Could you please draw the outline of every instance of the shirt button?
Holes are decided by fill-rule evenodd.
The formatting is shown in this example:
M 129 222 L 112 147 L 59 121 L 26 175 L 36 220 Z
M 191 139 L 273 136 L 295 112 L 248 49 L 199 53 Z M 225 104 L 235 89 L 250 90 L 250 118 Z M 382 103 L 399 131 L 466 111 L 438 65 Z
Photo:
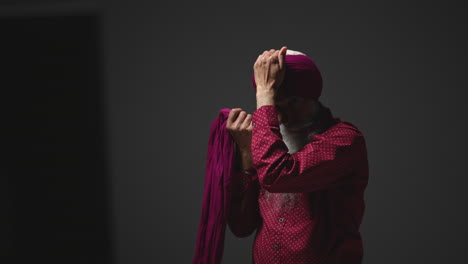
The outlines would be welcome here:
M 279 222 L 283 222 L 284 220 L 284 218 L 280 218 L 279 221 Z
M 279 246 L 278 245 L 274 245 L 274 250 L 277 250 L 275 251 L 279 250 Z

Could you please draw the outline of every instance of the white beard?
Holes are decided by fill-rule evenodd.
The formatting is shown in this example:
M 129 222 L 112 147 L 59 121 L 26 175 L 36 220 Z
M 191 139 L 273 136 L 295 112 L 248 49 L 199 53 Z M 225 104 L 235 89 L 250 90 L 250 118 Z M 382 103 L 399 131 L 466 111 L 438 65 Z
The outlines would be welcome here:
M 290 130 L 285 126 L 281 123 L 279 124 L 280 132 L 284 142 L 289 150 L 288 153 L 294 153 L 302 149 L 309 142 L 313 135 L 317 133 L 317 129 L 313 131 L 308 134 L 306 134 L 305 130 L 298 131 L 294 131 Z M 267 200 L 273 203 L 273 206 L 278 209 L 281 208 L 291 208 L 295 206 L 301 193 L 271 193 L 266 190 L 264 190 Z M 313 124 L 313 122 L 309 122 L 303 125 L 306 126 Z

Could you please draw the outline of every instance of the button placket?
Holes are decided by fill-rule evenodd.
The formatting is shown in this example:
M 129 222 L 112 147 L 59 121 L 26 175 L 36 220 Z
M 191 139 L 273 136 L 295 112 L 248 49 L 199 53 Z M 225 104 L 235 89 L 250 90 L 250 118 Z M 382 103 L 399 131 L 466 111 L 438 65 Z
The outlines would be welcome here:
M 273 245 L 273 250 L 276 251 L 280 251 L 280 246 L 282 239 L 282 235 L 281 237 L 282 231 L 281 231 L 277 234 L 279 235 L 278 239 Z M 280 226 L 281 230 L 284 226 L 285 219 L 284 217 L 280 217 L 279 219 L 278 217 L 278 222 Z

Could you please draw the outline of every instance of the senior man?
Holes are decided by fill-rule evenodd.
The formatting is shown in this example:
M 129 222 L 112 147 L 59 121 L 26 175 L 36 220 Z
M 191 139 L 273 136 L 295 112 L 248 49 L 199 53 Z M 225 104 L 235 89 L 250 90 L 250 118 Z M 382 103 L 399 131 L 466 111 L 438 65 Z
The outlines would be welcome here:
M 230 111 L 226 126 L 236 143 L 238 167 L 233 178 L 233 197 L 228 219 L 228 225 L 233 234 L 239 237 L 247 237 L 256 230 L 252 254 L 252 263 L 261 264 L 273 264 L 277 263 L 290 264 L 357 264 L 363 261 L 363 246 L 359 229 L 364 213 L 364 194 L 368 181 L 368 163 L 366 145 L 362 133 L 351 123 L 332 116 L 330 109 L 324 106 L 319 100 L 322 88 L 322 79 L 316 64 L 306 54 L 283 47 L 279 50 L 266 50 L 259 55 L 253 67 L 254 71 L 253 82 L 255 88 L 257 108 L 252 115 L 236 107 Z

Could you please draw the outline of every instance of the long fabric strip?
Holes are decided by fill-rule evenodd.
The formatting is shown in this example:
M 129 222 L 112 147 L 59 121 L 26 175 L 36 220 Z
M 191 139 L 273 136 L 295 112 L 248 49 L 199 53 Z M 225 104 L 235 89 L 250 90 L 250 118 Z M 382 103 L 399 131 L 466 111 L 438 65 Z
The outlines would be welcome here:
M 221 263 L 224 247 L 224 242 L 228 212 L 229 212 L 231 197 L 230 189 L 231 181 L 231 176 L 234 168 L 236 147 L 235 142 L 226 127 L 227 118 L 231 109 L 227 108 L 223 108 L 212 123 L 209 136 L 206 163 L 206 168 L 202 209 L 198 230 L 195 254 L 192 261 L 193 264 L 217 264 Z

